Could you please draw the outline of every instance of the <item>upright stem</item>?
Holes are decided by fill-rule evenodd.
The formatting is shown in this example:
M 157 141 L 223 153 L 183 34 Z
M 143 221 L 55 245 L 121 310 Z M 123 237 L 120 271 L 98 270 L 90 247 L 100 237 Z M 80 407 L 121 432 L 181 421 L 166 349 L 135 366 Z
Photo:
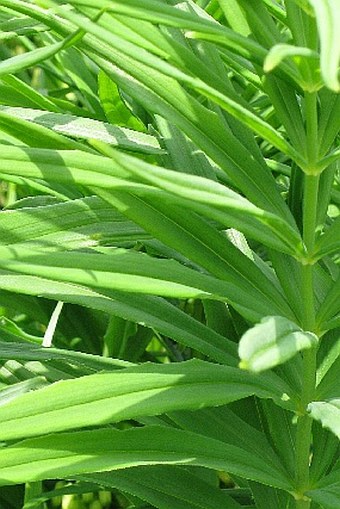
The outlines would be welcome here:
M 316 348 L 304 351 L 303 359 L 302 385 L 300 415 L 297 422 L 296 447 L 296 493 L 299 498 L 296 501 L 296 509 L 310 509 L 310 500 L 302 495 L 309 488 L 310 450 L 312 439 L 312 421 L 307 412 L 307 405 L 313 400 L 316 382 Z M 309 257 L 313 252 L 314 248 L 319 184 L 319 176 L 305 174 L 303 210 L 303 238 Z M 315 93 L 306 93 L 305 99 L 306 111 L 307 146 L 307 156 L 311 173 L 317 161 L 318 150 L 317 137 L 317 97 Z M 315 326 L 314 284 L 313 279 L 313 264 L 302 265 L 302 293 L 304 310 L 303 319 L 303 330 L 313 331 Z

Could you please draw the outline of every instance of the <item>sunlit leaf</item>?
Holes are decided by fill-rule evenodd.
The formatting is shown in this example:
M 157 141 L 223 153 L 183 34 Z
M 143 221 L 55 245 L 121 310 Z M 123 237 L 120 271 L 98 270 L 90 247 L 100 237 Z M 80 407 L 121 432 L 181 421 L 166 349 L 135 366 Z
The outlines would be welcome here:
M 301 350 L 315 346 L 319 342 L 317 337 L 314 333 L 304 331 L 294 323 L 283 317 L 274 316 L 262 319 L 260 323 L 247 331 L 242 337 L 239 344 L 240 367 L 257 372 L 269 369 L 288 360 Z
M 256 480 L 287 490 L 292 489 L 292 481 L 284 470 L 274 469 L 261 459 L 256 461 L 240 448 L 193 433 L 167 427 L 150 426 L 142 428 L 134 428 L 124 431 L 109 429 L 96 430 L 63 434 L 54 434 L 24 441 L 0 450 L 1 485 L 49 478 L 72 477 L 77 474 L 112 470 L 141 465 L 168 464 L 197 465 L 232 472 L 237 475 Z
M 340 35 L 339 24 L 340 0 L 308 0 L 315 12 L 317 24 L 321 42 L 321 70 L 322 76 L 327 87 L 336 92 L 340 91 L 339 71 L 340 57 Z
M 39 435 L 51 432 L 116 422 L 126 419 L 131 419 L 147 415 L 158 415 L 166 412 L 183 409 L 197 409 L 206 406 L 220 405 L 256 394 L 262 397 L 273 397 L 279 401 L 288 387 L 278 378 L 269 376 L 270 388 L 265 377 L 258 378 L 235 368 L 210 364 L 202 361 L 195 360 L 185 363 L 162 365 L 143 365 L 107 373 L 102 373 L 54 384 L 36 393 L 27 394 L 0 408 L 0 432 L 3 440 Z
M 308 407 L 310 414 L 313 418 L 321 422 L 322 426 L 323 426 L 329 429 L 340 439 L 340 398 L 336 399 L 337 398 L 327 401 L 316 401 L 309 404 Z

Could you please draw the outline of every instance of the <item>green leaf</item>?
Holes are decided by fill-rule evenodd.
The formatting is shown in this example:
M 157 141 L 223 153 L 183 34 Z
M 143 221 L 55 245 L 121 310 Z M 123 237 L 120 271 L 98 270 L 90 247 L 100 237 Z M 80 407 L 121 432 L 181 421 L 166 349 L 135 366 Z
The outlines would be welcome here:
M 326 401 L 317 401 L 313 402 L 308 405 L 308 410 L 311 416 L 316 420 L 320 421 L 323 427 L 330 429 L 340 440 L 340 398 L 336 398 Z
M 22 118 L 18 115 L 12 115 L 9 107 L 0 107 L 0 131 L 5 132 L 16 138 L 29 146 L 47 148 L 70 149 L 79 149 L 88 152 L 93 152 L 88 148 L 73 140 L 67 138 L 61 134 L 52 131 L 41 125 L 38 125 L 29 121 L 29 118 L 25 119 Z M 47 113 L 44 111 L 39 111 L 38 115 Z M 19 112 L 25 109 L 18 108 Z M 51 115 L 55 115 L 53 112 Z
M 282 403 L 281 397 L 288 387 L 276 376 L 260 377 L 230 367 L 216 365 L 196 360 L 186 362 L 161 365 L 148 364 L 107 373 L 102 373 L 56 383 L 37 392 L 24 395 L 0 408 L 0 432 L 3 440 L 7 440 L 84 427 L 116 422 L 127 419 L 135 419 L 142 416 L 158 415 L 167 412 L 183 409 L 197 409 L 206 406 L 222 405 L 255 394 L 261 397 L 274 398 Z
M 7 94 L 3 92 L 1 95 L 1 104 L 7 105 L 29 107 L 35 107 L 52 112 L 60 112 L 59 108 L 47 97 L 14 75 L 1 76 L 1 81 L 6 84 L 5 90 L 7 90 Z
M 114 429 L 107 429 L 51 435 L 23 441 L 9 447 L 0 449 L 1 485 L 51 478 L 70 477 L 79 474 L 120 469 L 140 465 L 163 464 L 175 464 L 196 465 L 221 470 L 287 490 L 292 490 L 292 481 L 285 471 L 274 469 L 263 460 L 254 458 L 237 447 L 228 445 L 223 442 L 192 433 L 166 427 L 149 426 L 142 428 L 134 428 L 124 431 L 118 431 Z
M 247 294 L 246 298 L 241 300 L 238 294 L 233 295 L 232 302 L 247 318 L 254 321 L 268 314 L 283 314 L 290 317 L 292 313 L 283 297 L 279 287 L 272 279 L 268 279 L 254 263 L 206 221 L 189 210 L 183 215 L 182 210 L 175 206 L 150 196 L 141 198 L 125 192 L 110 193 L 104 190 L 97 190 L 97 194 L 117 208 L 125 215 L 144 228 L 153 236 L 202 267 L 210 273 L 236 286 Z M 273 313 L 267 310 L 275 308 L 282 311 Z
M 270 72 L 277 66 L 286 58 L 291 57 L 298 62 L 300 58 L 293 58 L 296 57 L 305 57 L 314 59 L 318 58 L 318 54 L 310 49 L 305 47 L 301 47 L 295 46 L 288 44 L 281 43 L 277 44 L 271 48 L 266 57 L 264 64 L 264 72 Z
M 217 182 L 199 176 L 185 174 L 151 165 L 137 159 L 117 152 L 97 142 L 95 145 L 111 158 L 128 173 L 134 175 L 137 179 L 147 184 L 151 184 L 182 198 L 184 207 L 188 199 L 188 207 L 214 219 L 218 220 L 223 224 L 234 227 L 261 241 L 265 244 L 273 242 L 273 234 L 280 241 L 276 248 L 281 250 L 288 249 L 298 257 L 302 249 L 302 240 L 298 232 L 278 216 L 255 207 L 252 203 L 233 191 Z M 290 246 L 284 247 L 282 243 L 286 243 Z M 269 234 L 266 227 L 271 229 Z
M 326 509 L 333 509 L 338 507 L 340 499 L 340 483 L 339 479 L 340 469 L 340 461 L 338 460 L 334 467 L 327 475 L 317 482 L 317 485 L 315 489 L 305 492 L 309 497 L 316 502 Z
M 4 405 L 14 400 L 18 397 L 30 391 L 39 389 L 47 385 L 46 379 L 42 376 L 38 376 L 29 379 L 22 382 L 12 384 L 9 386 L 0 390 L 0 406 Z
M 126 219 L 112 207 L 98 197 L 93 196 L 61 203 L 53 201 L 46 205 L 40 205 L 38 200 L 33 199 L 28 203 L 24 200 L 20 209 L 0 211 L 0 231 L 7 232 L 0 240 L 1 245 L 21 244 L 26 243 L 37 248 L 43 245 L 45 249 L 52 250 L 75 249 L 95 246 L 102 243 L 142 240 L 151 237 L 139 227 Z
M 263 81 L 264 86 L 264 90 L 269 96 L 271 102 L 275 110 L 275 114 L 282 123 L 292 144 L 297 147 L 299 151 L 304 152 L 306 145 L 306 134 L 300 106 L 297 97 L 295 87 L 271 74 L 264 77 Z
M 57 360 L 85 367 L 89 372 L 96 372 L 104 370 L 112 370 L 129 366 L 132 363 L 118 359 L 105 358 L 103 357 L 70 350 L 65 350 L 57 348 L 43 348 L 40 346 L 19 342 L 19 337 L 11 333 L 11 339 L 8 338 L 9 334 L 6 330 L 6 342 L 4 342 L 3 330 L 1 326 L 1 333 L 2 337 L 0 355 L 0 359 L 5 360 L 31 361 L 35 360 L 43 362 L 47 362 L 51 360 Z
M 92 287 L 131 292 L 180 298 L 204 298 L 227 301 L 234 295 L 241 294 L 239 289 L 226 282 L 186 267 L 174 260 L 157 259 L 143 253 L 116 248 L 105 254 L 77 252 L 57 252 L 43 253 L 41 249 L 28 249 L 24 246 L 17 244 L 10 247 L 0 247 L 1 260 L 0 267 L 19 273 L 45 277 L 52 280 L 83 284 Z
M 334 485 L 306 492 L 307 496 L 308 496 L 314 501 L 318 504 L 325 509 L 333 509 L 339 506 L 340 502 L 340 483 L 334 483 Z
M 340 310 L 340 300 L 339 302 L 340 294 L 340 277 L 338 277 L 333 283 L 325 297 L 322 302 L 317 314 L 317 322 L 323 331 L 325 326 L 329 320 L 336 317 Z M 328 326 L 327 326 L 325 330 L 328 330 Z
M 340 246 L 340 218 L 338 218 L 333 221 L 333 223 L 325 232 L 318 240 L 315 247 L 315 252 L 314 257 L 317 259 L 322 258 L 327 255 L 333 254 L 339 252 Z
M 93 113 L 97 119 L 104 120 L 105 119 L 98 96 L 96 75 L 93 69 L 91 69 L 90 65 L 84 54 L 74 47 L 67 48 L 57 54 L 55 58 L 61 64 L 62 72 L 66 74 L 71 87 L 79 99 L 89 111 Z
M 262 318 L 260 323 L 247 331 L 242 337 L 239 344 L 240 367 L 244 369 L 248 369 L 255 372 L 259 372 L 276 366 L 285 362 L 294 356 L 298 352 L 304 349 L 313 347 L 318 343 L 318 339 L 316 335 L 310 332 L 305 332 L 294 323 L 284 317 L 276 316 Z
M 34 20 L 28 16 L 24 16 L 22 17 L 16 17 L 5 20 L 0 23 L 1 39 L 13 38 L 20 36 L 27 36 L 34 35 L 40 32 L 48 30 L 48 28 L 42 24 Z
M 61 42 L 55 43 L 48 46 L 32 50 L 32 51 L 9 58 L 0 62 L 0 76 L 8 74 L 13 74 L 36 65 L 53 56 L 63 48 L 66 42 L 62 41 Z
M 308 0 L 315 12 L 317 25 L 321 43 L 321 73 L 327 87 L 336 92 L 340 92 L 339 70 L 340 58 L 340 37 L 339 22 L 340 0 Z
M 6 291 L 42 297 L 54 300 L 73 303 L 99 310 L 109 314 L 113 314 L 155 329 L 162 334 L 206 355 L 219 362 L 235 366 L 237 364 L 235 343 L 215 332 L 165 300 L 157 297 L 120 292 L 97 292 L 81 286 L 48 280 L 37 277 L 9 274 L 0 272 L 0 288 Z
M 191 76 L 150 53 L 135 46 L 86 18 L 64 10 L 63 16 L 95 36 L 90 38 L 90 44 L 85 50 L 92 60 L 96 63 L 123 89 L 129 90 L 129 96 L 135 99 L 150 111 L 161 115 L 177 125 L 205 152 L 232 177 L 235 182 L 254 203 L 266 209 L 280 214 L 293 224 L 292 218 L 274 183 L 265 166 L 255 161 L 252 155 L 237 138 L 225 129 L 225 125 L 215 112 L 201 105 L 180 83 L 182 82 L 211 99 L 234 116 L 293 158 L 297 158 L 300 164 L 304 165 L 298 152 L 268 123 L 234 99 L 235 93 L 226 96 L 200 79 Z M 65 29 L 63 24 L 59 29 L 63 34 Z M 55 28 L 55 19 L 52 24 Z M 211 25 L 217 26 L 216 22 Z
M 320 90 L 320 115 L 319 128 L 320 150 L 320 156 L 326 155 L 334 142 L 340 130 L 340 94 L 334 93 L 327 89 Z
M 214 181 L 218 180 L 215 172 L 216 170 L 212 163 L 208 159 L 203 152 L 198 150 L 196 145 L 179 129 L 174 125 L 170 123 L 165 119 L 156 115 L 157 128 L 162 138 L 162 145 L 164 145 L 167 151 L 167 155 L 161 159 L 164 167 L 170 167 L 174 170 L 208 178 Z
M 135 131 L 96 120 L 82 117 L 80 118 L 72 115 L 25 108 L 2 106 L 0 112 L 5 113 L 11 124 L 16 119 L 20 119 L 35 123 L 62 135 L 86 140 L 93 139 L 126 149 L 149 154 L 160 154 L 164 153 L 155 137 L 148 134 Z M 64 146 L 60 146 L 60 148 L 73 148 L 70 141 L 68 147 L 65 139 Z M 79 143 L 73 147 L 79 149 Z M 58 148 L 54 143 L 53 148 Z
M 241 34 L 246 37 L 250 35 L 251 31 L 246 17 L 243 12 L 237 0 L 230 0 L 232 1 L 224 0 L 217 0 L 229 24 L 234 31 Z
M 160 509 L 216 509 L 216 507 L 226 507 L 230 509 L 241 509 L 240 505 L 230 497 L 227 492 L 209 484 L 196 474 L 194 470 L 178 466 L 159 465 L 153 466 L 134 467 L 117 471 L 99 474 L 83 475 L 79 478 L 86 481 L 95 482 L 108 489 L 118 489 L 136 496 Z
M 271 487 L 263 485 L 258 483 L 250 482 L 249 484 L 250 486 L 256 509 L 274 509 L 278 508 L 291 509 L 295 509 L 295 502 L 292 496 L 284 491 L 275 489 Z
M 118 490 L 141 499 L 159 509 L 216 509 L 216 506 L 222 506 L 227 504 L 228 509 L 241 509 L 240 505 L 236 502 L 224 491 L 202 479 L 196 472 L 200 467 L 184 467 L 172 465 L 147 465 L 96 474 L 85 474 L 76 477 L 76 481 L 81 480 L 65 488 L 46 492 L 45 491 L 25 505 L 23 509 L 33 509 L 36 502 L 44 502 L 56 496 L 71 493 L 84 493 L 95 492 L 99 489 L 105 488 L 111 491 Z
M 333 467 L 339 456 L 340 446 L 338 438 L 327 429 L 322 427 L 316 420 L 313 424 L 313 455 L 310 472 L 310 486 L 317 487 L 324 483 L 324 479 L 328 477 L 327 473 L 331 472 Z M 326 480 L 324 484 L 328 484 Z
M 172 421 L 183 429 L 197 433 L 205 436 L 223 441 L 225 443 L 239 447 L 252 456 L 265 459 L 268 464 L 272 464 L 273 469 L 280 468 L 280 461 L 263 432 L 261 432 L 246 422 L 230 409 L 229 405 L 215 408 L 206 408 L 195 411 L 178 411 L 168 414 Z
M 327 342 L 332 341 L 331 345 L 329 349 L 319 365 L 317 373 L 317 389 L 316 396 L 318 400 L 330 399 L 339 395 L 339 385 L 338 376 L 340 365 L 340 340 L 337 331 L 332 332 L 327 335 L 325 339 Z
M 110 123 L 135 129 L 142 132 L 145 128 L 141 121 L 138 120 L 126 106 L 121 97 L 117 85 L 101 70 L 98 75 L 98 91 L 101 104 L 107 118 Z

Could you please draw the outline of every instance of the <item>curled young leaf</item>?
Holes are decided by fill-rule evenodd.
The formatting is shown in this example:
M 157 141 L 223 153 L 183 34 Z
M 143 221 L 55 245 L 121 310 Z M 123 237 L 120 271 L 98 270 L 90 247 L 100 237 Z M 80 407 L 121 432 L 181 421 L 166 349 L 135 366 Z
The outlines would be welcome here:
M 312 347 L 317 343 L 318 339 L 316 335 L 310 332 L 303 331 L 300 327 L 293 322 L 281 316 L 270 316 L 262 319 L 261 322 L 250 329 L 242 336 L 239 346 L 239 355 L 241 359 L 239 366 L 243 369 L 247 369 L 255 372 L 259 372 L 276 366 L 285 362 L 294 356 L 298 351 Z

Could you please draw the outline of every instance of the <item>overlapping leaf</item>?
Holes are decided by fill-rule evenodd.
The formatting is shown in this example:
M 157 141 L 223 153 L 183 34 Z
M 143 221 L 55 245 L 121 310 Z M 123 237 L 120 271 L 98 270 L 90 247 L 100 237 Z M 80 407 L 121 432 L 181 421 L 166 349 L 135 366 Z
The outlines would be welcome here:
M 237 475 L 288 490 L 292 489 L 292 481 L 286 473 L 279 470 L 275 470 L 262 459 L 255 460 L 240 448 L 196 434 L 166 427 L 151 426 L 142 428 L 133 428 L 122 432 L 112 429 L 106 429 L 51 435 L 26 440 L 0 450 L 0 464 L 1 474 L 0 481 L 2 485 L 49 478 L 72 477 L 78 474 L 119 469 L 141 465 L 164 464 L 175 464 L 196 465 L 221 470 L 229 471 Z
M 283 247 L 281 243 L 291 243 L 290 249 L 297 255 L 302 249 L 302 240 L 297 231 L 279 217 L 259 209 L 241 196 L 216 182 L 197 176 L 189 175 L 149 165 L 137 159 L 108 150 L 109 154 L 118 165 L 126 170 L 127 174 L 131 173 L 143 182 L 157 186 L 186 200 L 190 200 L 187 206 L 219 221 L 223 224 L 229 221 L 234 223 L 227 226 L 234 226 L 252 237 L 259 235 L 258 239 L 265 244 L 271 241 L 263 226 L 268 226 L 281 242 L 280 249 L 288 249 L 288 247 Z M 182 200 L 185 206 L 186 201 Z
M 96 189 L 98 195 L 116 207 L 125 215 L 144 228 L 153 236 L 205 269 L 215 276 L 231 283 L 247 293 L 247 301 L 236 300 L 236 294 L 232 303 L 251 320 L 268 313 L 268 309 L 280 308 L 285 315 L 290 317 L 292 313 L 284 299 L 275 279 L 267 278 L 253 262 L 206 221 L 187 210 L 185 216 L 179 208 L 163 202 L 154 198 L 141 198 L 130 193 L 122 192 L 109 193 L 100 189 Z
M 293 221 L 264 165 L 255 163 L 246 149 L 236 138 L 227 131 L 216 114 L 201 105 L 192 95 L 187 93 L 177 80 L 183 80 L 200 93 L 204 93 L 245 123 L 260 129 L 259 133 L 275 145 L 276 143 L 283 150 L 293 151 L 292 156 L 299 158 L 291 146 L 290 149 L 283 137 L 261 119 L 236 102 L 207 85 L 202 80 L 194 78 L 156 57 L 91 22 L 88 18 L 64 11 L 63 15 L 87 30 L 91 35 L 84 37 L 85 52 L 120 86 L 129 90 L 129 95 L 133 97 L 149 110 L 160 114 L 176 124 L 202 149 L 233 178 L 235 182 L 256 204 L 269 210 L 278 212 L 291 222 Z M 56 29 L 57 24 L 55 19 L 51 20 L 48 14 L 37 14 Z M 60 24 L 57 28 L 64 34 L 67 26 Z M 257 179 L 252 178 L 256 167 Z M 105 44 L 100 44 L 97 38 L 104 40 Z M 24 11 L 24 6 L 20 5 L 20 9 Z M 264 193 L 263 188 L 269 191 Z
M 256 394 L 262 397 L 274 398 L 280 402 L 284 392 L 290 392 L 289 388 L 278 378 L 273 375 L 259 378 L 234 368 L 215 365 L 196 360 L 178 364 L 160 365 L 143 365 L 113 372 L 87 376 L 72 380 L 59 382 L 37 392 L 27 394 L 0 408 L 0 432 L 3 440 L 33 436 L 41 434 L 102 424 L 149 415 L 156 415 L 179 409 L 197 409 L 206 406 L 220 405 Z
M 97 197 L 94 196 L 66 202 L 56 202 L 51 200 L 51 204 L 41 205 L 38 198 L 22 202 L 22 207 L 13 210 L 1 211 L 0 216 L 0 230 L 3 234 L 0 244 L 7 245 L 26 242 L 37 247 L 43 245 L 45 249 L 74 249 L 95 246 L 99 243 L 128 241 L 149 238 L 149 235 L 136 225 L 127 220 L 111 207 Z
M 21 119 L 29 121 L 50 129 L 54 132 L 62 134 L 62 135 L 85 140 L 91 138 L 130 150 L 150 154 L 159 154 L 163 153 L 156 138 L 145 133 L 112 125 L 108 123 L 86 118 L 81 118 L 71 115 L 60 113 L 52 113 L 41 110 L 37 110 L 28 108 L 10 107 L 5 106 L 0 108 L 0 112 L 7 113 L 7 120 L 12 124 L 14 119 Z M 51 138 L 55 143 L 50 147 L 57 148 L 55 138 Z M 79 144 L 74 147 L 81 148 Z M 10 117 L 14 118 L 10 122 Z
M 120 292 L 98 292 L 82 286 L 54 281 L 32 276 L 17 275 L 0 272 L 0 288 L 6 291 L 43 297 L 54 300 L 73 303 L 99 310 L 154 328 L 159 332 L 210 357 L 219 362 L 235 366 L 237 364 L 235 343 L 222 336 L 204 325 L 165 300 L 158 297 Z

